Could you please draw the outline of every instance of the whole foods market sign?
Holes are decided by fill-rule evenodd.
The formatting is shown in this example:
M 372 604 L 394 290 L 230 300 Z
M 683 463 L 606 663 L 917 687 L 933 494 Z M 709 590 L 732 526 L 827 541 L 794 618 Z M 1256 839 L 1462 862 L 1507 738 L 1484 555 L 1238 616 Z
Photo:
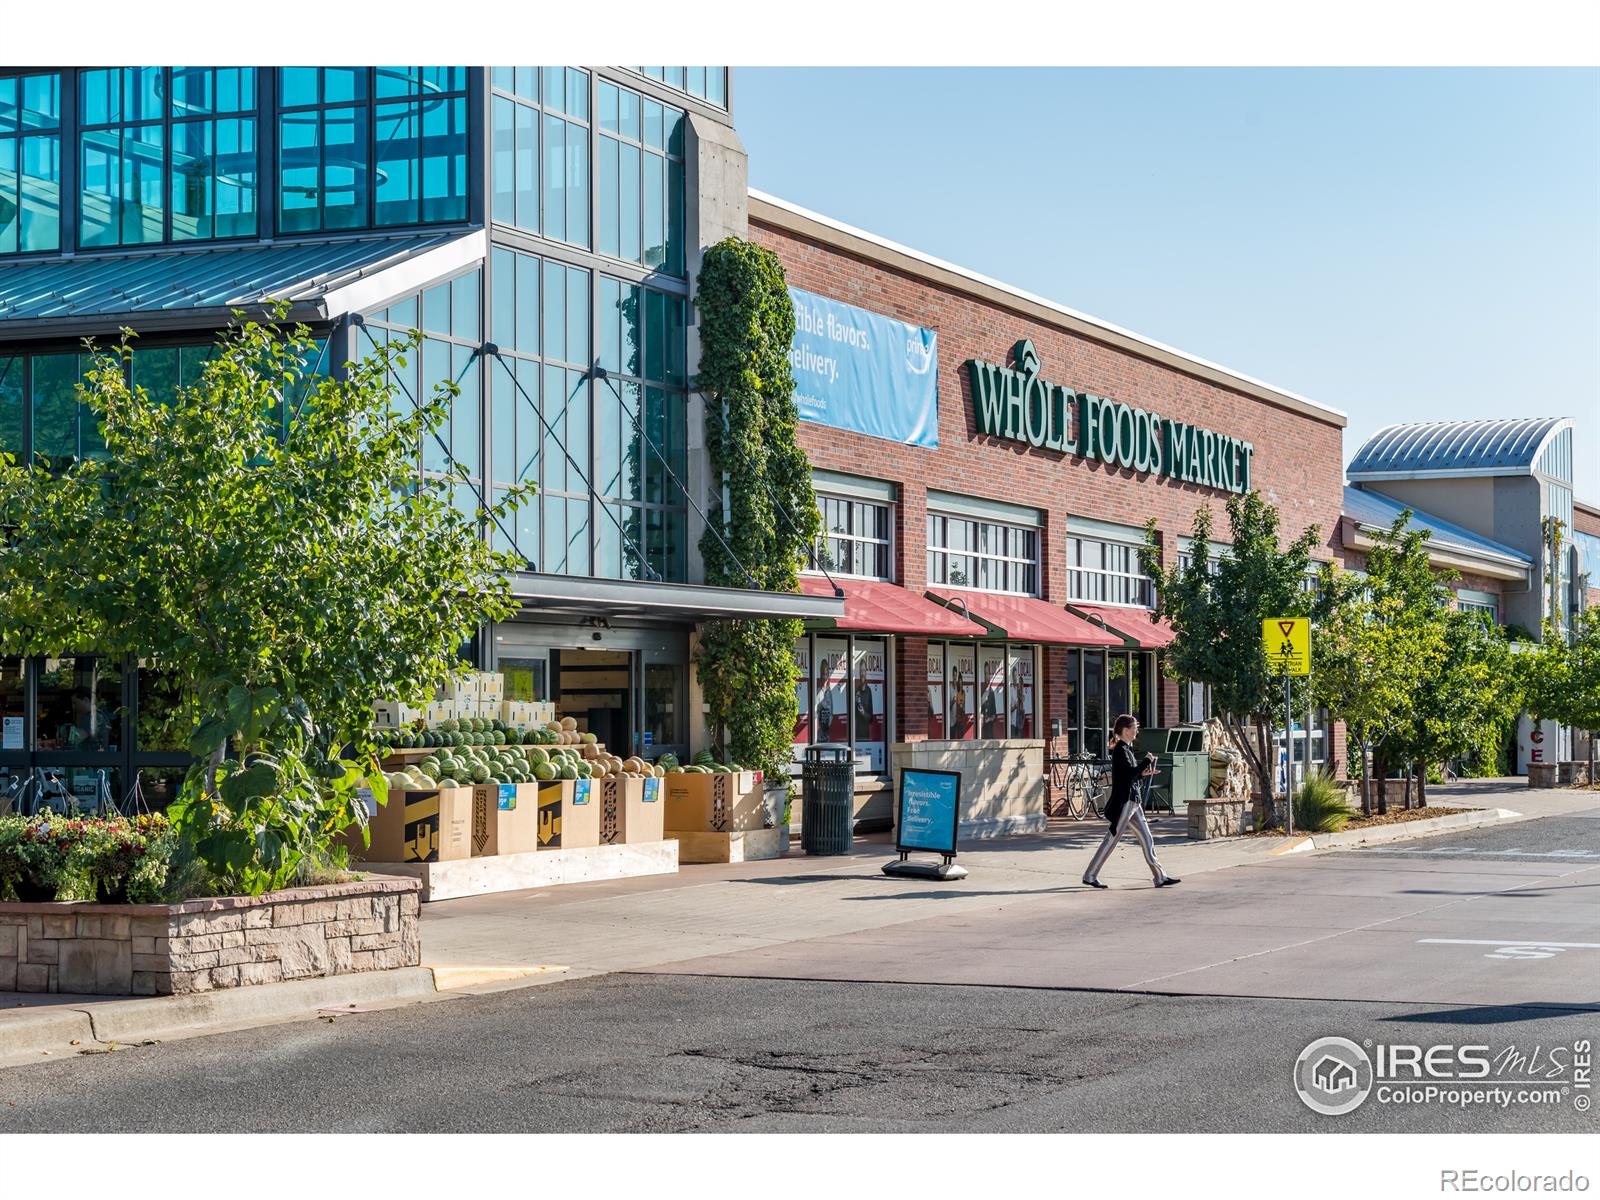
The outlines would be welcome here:
M 1070 454 L 1143 473 L 1161 475 L 1227 492 L 1249 492 L 1253 443 L 1106 398 L 1048 382 L 1041 377 L 1039 357 L 1029 339 L 1016 344 L 1011 368 L 974 359 L 967 362 L 972 398 L 978 433 Z

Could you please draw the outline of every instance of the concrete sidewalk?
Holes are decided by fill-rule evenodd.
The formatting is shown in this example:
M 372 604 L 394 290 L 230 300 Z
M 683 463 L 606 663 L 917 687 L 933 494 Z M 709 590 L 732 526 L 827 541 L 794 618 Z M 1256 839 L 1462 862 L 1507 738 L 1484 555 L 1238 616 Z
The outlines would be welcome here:
M 844 936 L 937 917 L 951 919 L 1016 908 L 1072 893 L 1091 898 L 1080 877 L 1105 824 L 1094 821 L 1058 824 L 1043 836 L 1005 838 L 962 846 L 959 860 L 972 874 L 951 884 L 885 877 L 879 868 L 895 854 L 890 834 L 860 839 L 848 857 L 813 858 L 796 849 L 785 859 L 733 865 L 682 867 L 677 875 L 579 885 L 544 891 L 467 898 L 425 905 L 422 914 L 423 957 L 428 965 L 539 965 L 559 968 L 531 981 L 541 983 L 611 972 L 662 968 L 669 964 L 826 937 Z M 1247 864 L 1281 862 L 1286 851 L 1322 854 L 1321 840 L 1264 836 L 1189 842 L 1184 817 L 1158 816 L 1152 822 L 1160 858 L 1170 874 L 1185 878 Z M 1511 821 L 1596 807 L 1600 792 L 1532 791 L 1517 781 L 1472 781 L 1430 790 L 1430 805 L 1484 809 L 1483 819 Z M 1150 887 L 1149 876 L 1131 839 L 1127 839 L 1101 876 L 1112 888 Z M 1348 840 L 1351 844 L 1422 837 L 1462 826 L 1464 817 L 1383 826 Z

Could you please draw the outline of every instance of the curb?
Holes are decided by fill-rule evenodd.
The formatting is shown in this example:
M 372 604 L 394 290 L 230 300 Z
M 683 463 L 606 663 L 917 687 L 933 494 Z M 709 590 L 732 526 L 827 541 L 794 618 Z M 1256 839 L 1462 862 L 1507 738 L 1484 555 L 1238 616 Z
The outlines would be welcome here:
M 0 1017 L 0 1065 L 13 1065 L 123 1045 L 188 1037 L 315 1016 L 318 1010 L 450 998 L 437 992 L 433 970 L 423 966 L 265 984 L 206 993 L 84 1003 L 51 1010 L 30 1010 Z
M 1306 838 L 1307 845 L 1296 845 L 1283 852 L 1291 853 L 1306 849 L 1323 850 L 1377 843 L 1407 840 L 1440 832 L 1512 820 L 1521 819 L 1524 814 L 1511 810 L 1494 808 L 1363 829 L 1312 835 Z

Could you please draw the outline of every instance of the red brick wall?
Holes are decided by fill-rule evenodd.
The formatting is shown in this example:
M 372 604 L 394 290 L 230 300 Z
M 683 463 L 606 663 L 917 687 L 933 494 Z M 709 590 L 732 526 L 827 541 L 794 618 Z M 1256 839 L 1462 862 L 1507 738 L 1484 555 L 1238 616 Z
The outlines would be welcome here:
M 896 535 L 896 581 L 916 593 L 926 587 L 926 517 L 928 488 L 993 498 L 1038 509 L 1046 515 L 1040 544 L 1043 598 L 1060 603 L 1066 596 L 1065 542 L 1068 514 L 1136 526 L 1155 516 L 1168 564 L 1176 557 L 1178 535 L 1189 533 L 1197 507 L 1210 507 L 1216 528 L 1226 530 L 1225 493 L 976 434 L 965 361 L 1008 362 L 1012 345 L 1026 337 L 1035 343 L 1043 378 L 1253 442 L 1252 482 L 1281 513 L 1286 543 L 1311 524 L 1319 526 L 1325 557 L 1333 557 L 1342 503 L 1342 428 L 1277 406 L 907 272 L 768 225 L 752 216 L 749 236 L 779 254 L 791 285 L 938 331 L 939 447 L 931 450 L 802 422 L 798 439 L 815 467 L 897 482 L 900 488 Z M 1047 666 L 1039 728 L 1047 734 L 1050 720 L 1064 715 L 1065 694 L 1057 668 Z M 1177 721 L 1177 687 L 1163 679 L 1159 704 L 1162 721 Z M 901 737 L 914 734 L 913 705 L 902 703 Z

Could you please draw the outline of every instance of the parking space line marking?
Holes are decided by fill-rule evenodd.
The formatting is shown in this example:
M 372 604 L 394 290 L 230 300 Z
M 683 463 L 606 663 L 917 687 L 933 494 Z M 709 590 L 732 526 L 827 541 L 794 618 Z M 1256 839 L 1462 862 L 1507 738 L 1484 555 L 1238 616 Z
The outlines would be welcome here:
M 1495 946 L 1522 945 L 1561 948 L 1583 948 L 1600 949 L 1600 943 L 1571 943 L 1546 941 L 1539 939 L 1459 939 L 1425 938 L 1418 940 L 1418 944 L 1489 945 Z

